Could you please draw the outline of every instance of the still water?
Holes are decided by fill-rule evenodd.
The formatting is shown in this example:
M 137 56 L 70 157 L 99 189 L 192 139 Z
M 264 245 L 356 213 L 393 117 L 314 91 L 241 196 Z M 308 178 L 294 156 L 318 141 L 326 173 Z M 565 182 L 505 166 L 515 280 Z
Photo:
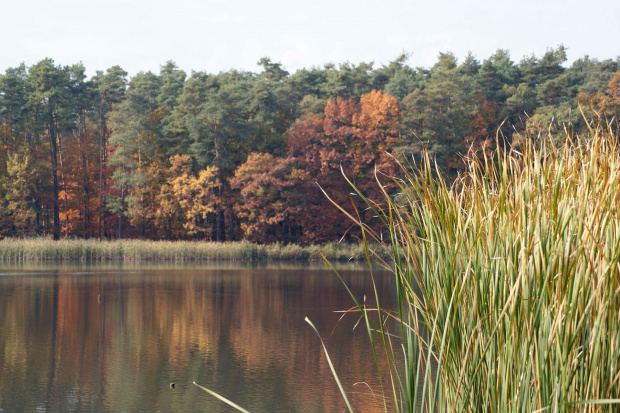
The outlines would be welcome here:
M 367 334 L 363 325 L 355 329 L 356 314 L 343 315 L 335 311 L 351 308 L 353 301 L 336 275 L 324 266 L 307 267 L 295 266 L 246 267 L 230 265 L 201 266 L 145 265 L 38 265 L 0 265 L 0 412 L 231 412 L 230 408 L 193 385 L 193 381 L 216 391 L 252 412 L 341 412 L 346 409 L 331 373 L 317 335 L 304 320 L 306 316 L 315 324 L 326 344 L 335 367 L 356 411 L 371 412 L 380 410 L 369 389 L 381 393 Z M 339 272 L 360 300 L 366 295 L 368 304 L 374 302 L 373 285 L 367 269 L 348 265 Z M 382 305 L 394 301 L 392 279 L 388 274 L 375 271 L 374 275 Z

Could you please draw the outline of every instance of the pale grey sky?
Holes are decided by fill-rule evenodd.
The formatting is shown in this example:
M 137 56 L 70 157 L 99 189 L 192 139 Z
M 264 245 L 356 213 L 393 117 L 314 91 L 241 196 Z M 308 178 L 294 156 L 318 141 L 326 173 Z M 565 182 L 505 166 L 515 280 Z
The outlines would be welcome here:
M 117 64 L 133 75 L 139 71 L 159 71 L 159 67 L 169 59 L 185 70 L 216 72 L 232 69 L 259 71 L 256 61 L 265 56 L 281 62 L 290 73 L 301 67 L 321 66 L 326 63 L 374 61 L 376 66 L 388 63 L 404 51 L 411 53 L 409 65 L 431 67 L 439 52 L 453 51 L 461 61 L 469 50 L 480 60 L 487 58 L 498 48 L 509 49 L 514 62 L 526 55 L 542 55 L 547 48 L 564 44 L 568 49 L 569 62 L 586 55 L 599 59 L 614 58 L 620 55 L 620 0 L 523 0 L 519 1 L 489 0 L 470 1 L 460 0 L 266 0 L 262 1 L 236 0 L 3 0 L 0 24 L 0 72 L 24 62 L 30 66 L 45 57 L 51 57 L 59 64 L 71 64 L 82 61 L 90 74 Z

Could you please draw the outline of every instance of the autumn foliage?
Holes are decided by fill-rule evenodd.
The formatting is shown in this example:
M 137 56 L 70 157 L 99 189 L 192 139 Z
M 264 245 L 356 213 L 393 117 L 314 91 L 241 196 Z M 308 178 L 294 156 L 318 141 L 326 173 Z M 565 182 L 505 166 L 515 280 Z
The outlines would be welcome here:
M 371 63 L 332 65 L 289 73 L 268 58 L 260 59 L 261 73 L 232 70 L 215 75 L 202 72 L 185 73 L 171 61 L 162 66 L 159 74 L 143 71 L 128 79 L 128 73 L 116 65 L 88 79 L 83 65 L 61 66 L 47 58 L 29 68 L 22 64 L 0 74 L 0 237 L 46 236 L 108 239 L 121 238 L 228 241 L 245 239 L 258 243 L 318 243 L 359 237 L 333 202 L 370 223 L 376 218 L 358 203 L 347 179 L 374 201 L 381 199 L 377 179 L 389 192 L 396 159 L 414 161 L 426 150 L 449 179 L 456 177 L 468 158 L 490 155 L 500 135 L 506 147 L 566 125 L 577 133 L 585 131 L 590 121 L 609 124 L 618 131 L 620 112 L 620 61 L 580 59 L 565 68 L 566 48 L 548 49 L 541 59 L 531 55 L 515 65 L 506 50 L 499 50 L 482 62 L 470 55 L 460 63 L 452 53 L 440 53 L 437 63 L 428 69 L 408 67 L 406 54 L 377 69 Z
M 266 154 L 254 153 L 249 156 L 247 161 L 236 170 L 231 182 L 232 188 L 239 191 L 239 200 L 234 206 L 234 210 L 241 221 L 241 228 L 245 238 L 251 241 L 273 242 L 277 241 L 286 242 L 296 241 L 303 232 L 303 217 L 306 212 L 306 201 L 310 186 L 310 176 L 308 172 L 298 167 L 296 159 L 291 157 L 283 158 Z
M 612 78 L 608 83 L 607 89 L 603 91 L 599 91 L 593 94 L 589 95 L 583 93 L 578 95 L 577 99 L 580 104 L 592 113 L 595 117 L 603 120 L 606 122 L 614 122 L 616 126 L 620 125 L 619 121 L 620 113 L 620 72 L 616 72 Z
M 323 117 L 311 114 L 294 125 L 291 130 L 288 140 L 288 153 L 297 159 L 300 166 L 310 174 L 314 180 L 333 201 L 344 206 L 350 205 L 348 184 L 343 178 L 343 173 L 371 197 L 376 191 L 375 172 L 389 175 L 394 173 L 394 161 L 388 153 L 398 141 L 396 126 L 398 119 L 398 106 L 395 98 L 377 91 L 373 91 L 361 97 L 359 102 L 349 99 L 338 98 L 327 102 Z M 307 212 L 303 219 L 304 235 L 301 241 L 316 242 L 328 238 L 330 233 L 346 234 L 350 225 L 322 192 L 315 190 L 308 194 L 306 201 Z

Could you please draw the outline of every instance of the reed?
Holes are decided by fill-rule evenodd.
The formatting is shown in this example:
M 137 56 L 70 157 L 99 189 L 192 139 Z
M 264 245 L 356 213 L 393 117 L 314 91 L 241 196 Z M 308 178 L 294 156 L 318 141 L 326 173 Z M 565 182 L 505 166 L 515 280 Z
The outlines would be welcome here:
M 322 253 L 335 261 L 359 260 L 364 258 L 364 246 L 360 244 L 333 243 L 322 246 L 315 245 L 307 246 L 276 244 L 258 245 L 246 241 L 221 243 L 211 242 L 124 240 L 108 241 L 73 239 L 63 239 L 56 241 L 45 238 L 27 239 L 8 238 L 0 240 L 0 261 L 7 262 L 44 261 L 171 261 L 181 262 L 220 261 L 320 261 Z
M 385 397 L 390 398 L 398 411 L 469 412 L 618 411 L 620 398 L 620 151 L 616 133 L 610 129 L 591 129 L 587 137 L 556 136 L 529 140 L 523 147 L 468 161 L 467 170 L 449 185 L 427 155 L 419 165 L 402 165 L 402 178 L 391 178 L 398 188 L 397 195 L 386 193 L 382 205 L 371 202 L 356 190 L 384 221 L 390 232 L 393 261 L 377 260 L 392 269 L 397 282 L 399 304 L 397 309 L 371 308 L 356 300 L 357 310 L 362 312 L 376 358 L 387 357 L 391 371 L 380 373 L 385 379 L 376 401 L 381 410 L 388 411 Z M 367 240 L 381 240 L 358 216 L 349 215 L 363 230 Z M 566 141 L 562 147 L 554 146 L 553 142 Z M 377 322 L 377 309 L 383 316 Z M 397 320 L 395 328 L 388 320 Z

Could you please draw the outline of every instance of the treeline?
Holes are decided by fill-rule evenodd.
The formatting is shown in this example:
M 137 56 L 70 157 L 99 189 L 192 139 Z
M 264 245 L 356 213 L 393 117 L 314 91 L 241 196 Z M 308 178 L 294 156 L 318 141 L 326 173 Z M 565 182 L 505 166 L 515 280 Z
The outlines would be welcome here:
M 341 170 L 371 197 L 376 194 L 375 175 L 395 173 L 392 157 L 407 158 L 428 149 L 448 175 L 458 172 L 464 158 L 492 150 L 499 129 L 503 145 L 568 125 L 578 134 L 587 127 L 583 117 L 617 124 L 620 111 L 620 59 L 600 61 L 584 57 L 565 68 L 566 50 L 560 46 L 539 57 L 531 56 L 514 63 L 503 49 L 481 62 L 470 54 L 460 64 L 451 53 L 442 53 L 431 69 L 410 67 L 404 54 L 385 66 L 374 68 L 372 63 L 329 65 L 289 73 L 266 57 L 260 60 L 261 73 L 230 71 L 214 74 L 194 71 L 189 75 L 168 61 L 157 74 L 141 72 L 131 78 L 117 65 L 88 79 L 83 65 L 59 66 L 48 58 L 32 66 L 9 68 L 0 77 L 0 236 L 20 237 L 51 234 L 55 237 L 226 240 L 248 239 L 255 242 L 320 243 L 348 236 L 349 223 L 322 192 L 341 205 L 354 205 Z

